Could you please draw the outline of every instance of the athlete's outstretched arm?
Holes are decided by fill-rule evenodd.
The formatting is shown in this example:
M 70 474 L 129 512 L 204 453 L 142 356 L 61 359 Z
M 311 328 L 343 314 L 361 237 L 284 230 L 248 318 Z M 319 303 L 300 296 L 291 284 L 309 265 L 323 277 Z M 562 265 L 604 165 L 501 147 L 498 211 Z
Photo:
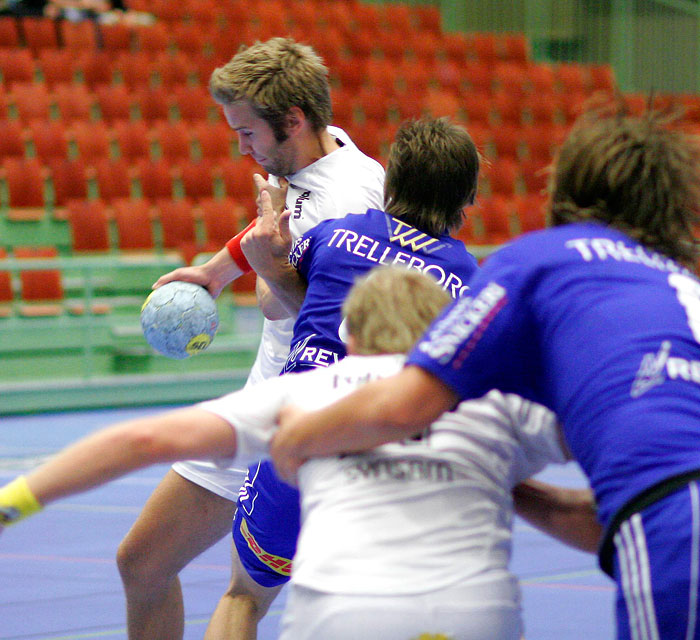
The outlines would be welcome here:
M 0 489 L 0 525 L 12 521 L 15 515 L 24 515 L 22 507 L 29 501 L 30 513 L 58 499 L 93 488 L 132 471 L 154 464 L 190 458 L 230 458 L 236 453 L 236 435 L 230 424 L 220 417 L 199 408 L 187 408 L 166 413 L 161 415 L 133 420 L 99 430 L 74 443 L 25 476 Z
M 293 407 L 284 408 L 279 415 L 279 428 L 272 440 L 270 452 L 277 471 L 287 482 L 293 482 L 299 467 L 309 458 L 364 451 L 388 442 L 404 439 L 420 432 L 444 412 L 453 408 L 459 400 L 455 392 L 431 374 L 416 366 L 408 366 L 394 376 L 365 385 L 337 402 L 315 412 L 303 412 Z
M 584 551 L 595 553 L 601 541 L 603 530 L 596 517 L 597 509 L 595 499 L 591 490 L 566 488 L 552 485 L 531 478 L 517 485 L 513 490 L 515 508 L 517 513 L 536 528 L 568 545 Z

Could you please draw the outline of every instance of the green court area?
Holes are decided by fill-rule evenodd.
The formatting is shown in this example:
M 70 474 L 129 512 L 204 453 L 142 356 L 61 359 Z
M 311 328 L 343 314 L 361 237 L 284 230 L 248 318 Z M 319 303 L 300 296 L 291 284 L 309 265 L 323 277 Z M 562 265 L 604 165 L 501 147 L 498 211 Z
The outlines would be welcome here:
M 184 264 L 178 255 L 149 253 L 0 260 L 0 274 L 10 295 L 0 304 L 0 414 L 101 407 L 190 402 L 222 394 L 241 387 L 257 350 L 262 320 L 259 310 L 250 300 L 226 290 L 217 301 L 220 323 L 216 338 L 206 351 L 184 360 L 172 360 L 155 352 L 145 341 L 140 328 L 140 308 L 158 276 Z M 31 286 L 33 278 L 35 286 L 54 287 L 59 294 L 34 300 L 22 295 L 22 289 Z

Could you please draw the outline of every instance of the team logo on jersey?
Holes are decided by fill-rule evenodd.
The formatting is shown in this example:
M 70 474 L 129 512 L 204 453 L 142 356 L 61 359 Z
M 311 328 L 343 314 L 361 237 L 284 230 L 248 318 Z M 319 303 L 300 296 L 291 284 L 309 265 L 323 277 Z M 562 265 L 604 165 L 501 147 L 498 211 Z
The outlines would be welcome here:
M 240 506 L 249 516 L 253 513 L 258 493 L 254 485 L 256 479 L 260 469 L 260 464 L 259 461 L 256 467 L 254 475 L 251 480 L 249 467 L 243 485 L 240 487 L 238 497 Z
M 460 298 L 443 317 L 438 320 L 425 339 L 418 344 L 418 349 L 442 364 L 446 364 L 454 357 L 453 368 L 458 368 L 473 349 L 490 324 L 507 302 L 507 294 L 505 289 L 493 280 L 473 298 L 469 297 Z
M 669 341 L 664 341 L 659 349 L 658 353 L 647 353 L 643 358 L 635 379 L 633 383 L 630 395 L 634 398 L 639 397 L 653 387 L 661 384 L 666 380 L 665 372 L 670 352 L 671 344 Z
M 396 218 L 390 218 L 390 231 L 389 240 L 394 243 L 398 242 L 403 247 L 409 247 L 415 253 L 422 251 L 425 253 L 431 253 L 444 246 L 439 240 L 420 231 L 412 226 Z
M 307 190 L 302 192 L 296 199 L 292 213 L 292 217 L 295 219 L 298 219 L 302 217 L 302 211 L 303 203 L 309 200 L 311 192 Z
M 290 576 L 291 572 L 292 560 L 266 552 L 258 543 L 248 528 L 246 521 L 243 517 L 240 521 L 240 531 L 247 544 L 250 549 L 261 562 L 283 576 Z

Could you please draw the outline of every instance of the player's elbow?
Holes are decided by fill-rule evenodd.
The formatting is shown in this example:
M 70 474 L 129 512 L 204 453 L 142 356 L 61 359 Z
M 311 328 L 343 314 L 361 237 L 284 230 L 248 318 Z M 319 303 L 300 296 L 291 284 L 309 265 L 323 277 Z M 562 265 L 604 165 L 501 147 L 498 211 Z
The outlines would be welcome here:
M 157 429 L 142 426 L 124 431 L 121 435 L 113 444 L 121 449 L 129 458 L 133 465 L 141 467 L 160 462 L 167 462 L 177 459 L 177 453 L 168 438 L 164 438 L 161 432 Z

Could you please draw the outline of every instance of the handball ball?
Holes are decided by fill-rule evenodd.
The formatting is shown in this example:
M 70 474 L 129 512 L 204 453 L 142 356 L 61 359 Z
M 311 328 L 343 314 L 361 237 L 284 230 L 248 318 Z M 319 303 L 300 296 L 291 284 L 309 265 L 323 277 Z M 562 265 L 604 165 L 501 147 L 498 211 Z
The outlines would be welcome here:
M 215 301 L 205 288 L 192 283 L 181 281 L 173 281 L 154 290 L 145 301 L 141 310 L 141 327 L 146 340 L 156 351 L 170 358 L 183 359 L 200 352 L 207 348 L 213 339 L 219 324 L 218 312 Z

